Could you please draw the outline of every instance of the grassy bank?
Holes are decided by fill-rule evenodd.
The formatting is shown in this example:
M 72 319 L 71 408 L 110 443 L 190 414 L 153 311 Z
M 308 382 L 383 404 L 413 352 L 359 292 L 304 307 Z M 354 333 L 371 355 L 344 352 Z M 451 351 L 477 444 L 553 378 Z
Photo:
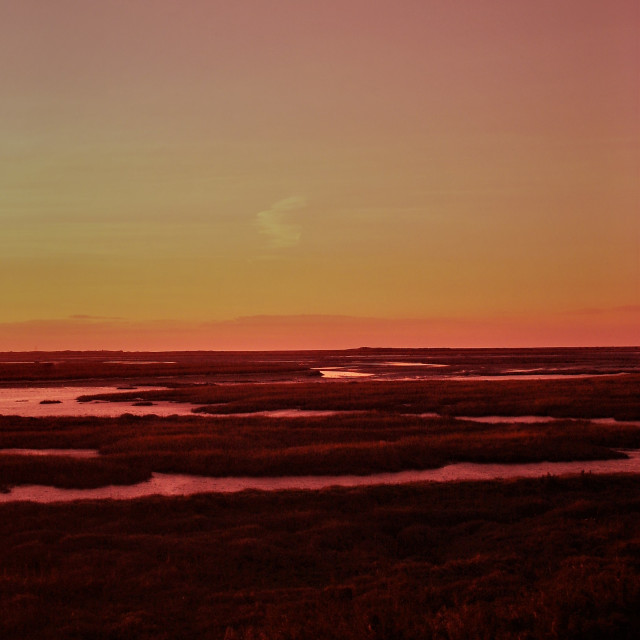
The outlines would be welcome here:
M 609 417 L 621 420 L 640 420 L 640 374 L 624 374 L 619 376 L 606 376 L 557 380 L 445 380 L 384 381 L 378 380 L 304 382 L 271 384 L 201 385 L 182 388 L 82 396 L 81 401 L 101 400 L 128 401 L 139 398 L 147 400 L 189 402 L 202 406 L 197 411 L 208 413 L 227 414 L 280 409 L 329 410 L 371 410 L 417 414 L 431 412 L 455 416 L 501 415 L 506 416 L 536 415 L 563 418 L 592 418 Z
M 0 486 L 23 484 L 46 484 L 62 487 L 86 488 L 109 484 L 130 484 L 148 478 L 152 472 L 177 473 L 217 476 L 339 475 L 436 468 L 454 462 L 531 462 L 605 459 L 624 457 L 617 449 L 640 447 L 640 429 L 634 425 L 616 424 L 607 425 L 567 420 L 550 423 L 522 424 L 493 424 L 442 418 L 393 415 L 372 412 L 307 418 L 226 417 L 222 418 L 131 416 L 119 418 L 0 418 L 0 448 L 96 448 L 103 454 L 99 458 L 78 460 L 63 458 L 0 456 Z

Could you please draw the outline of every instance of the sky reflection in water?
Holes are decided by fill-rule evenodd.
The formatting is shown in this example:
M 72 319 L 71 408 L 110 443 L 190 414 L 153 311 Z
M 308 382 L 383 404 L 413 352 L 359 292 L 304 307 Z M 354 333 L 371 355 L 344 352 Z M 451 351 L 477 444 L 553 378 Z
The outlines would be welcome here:
M 0 493 L 0 503 L 20 501 L 30 501 L 44 503 L 89 499 L 93 500 L 112 499 L 123 500 L 155 495 L 170 496 L 184 496 L 207 492 L 229 493 L 247 490 L 275 491 L 282 490 L 319 490 L 334 486 L 349 487 L 404 484 L 414 482 L 485 481 L 499 479 L 542 477 L 548 474 L 556 475 L 588 473 L 600 474 L 615 473 L 640 473 L 640 450 L 625 451 L 629 457 L 625 459 L 590 461 L 548 462 L 517 464 L 492 464 L 458 463 L 436 469 L 373 474 L 366 476 L 294 476 L 270 478 L 266 477 L 233 477 L 217 478 L 176 474 L 164 474 L 154 473 L 151 480 L 134 485 L 122 486 L 108 486 L 95 489 L 63 489 L 38 485 L 19 486 L 6 493 Z

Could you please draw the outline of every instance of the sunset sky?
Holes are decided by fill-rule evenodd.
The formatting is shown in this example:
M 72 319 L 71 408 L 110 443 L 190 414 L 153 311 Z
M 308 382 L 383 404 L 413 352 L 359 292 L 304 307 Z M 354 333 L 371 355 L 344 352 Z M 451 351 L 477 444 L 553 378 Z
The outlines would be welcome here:
M 639 345 L 640 341 L 640 17 L 637 0 L 321 0 L 107 0 L 7 0 L 0 9 L 0 350 L 87 348 L 160 349 L 308 348 L 375 346 Z

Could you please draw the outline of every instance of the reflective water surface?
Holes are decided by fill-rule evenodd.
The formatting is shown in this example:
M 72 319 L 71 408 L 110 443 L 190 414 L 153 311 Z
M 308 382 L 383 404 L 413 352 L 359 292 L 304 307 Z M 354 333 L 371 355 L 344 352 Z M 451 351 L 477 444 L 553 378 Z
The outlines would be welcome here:
M 374 375 L 373 373 L 366 373 L 347 370 L 343 370 L 330 368 L 331 369 L 319 369 L 320 372 L 324 378 L 333 379 L 345 378 L 366 377 L 370 377 Z
M 116 417 L 126 413 L 137 415 L 153 414 L 161 416 L 178 415 L 192 415 L 191 410 L 195 405 L 185 403 L 155 402 L 151 405 L 137 406 L 135 399 L 130 402 L 113 402 L 97 401 L 81 403 L 76 400 L 79 396 L 117 392 L 119 388 L 112 386 L 66 386 L 62 387 L 0 388 L 0 415 L 15 415 L 27 417 L 74 416 Z M 165 387 L 139 387 L 140 392 L 154 389 L 161 389 Z M 122 392 L 130 394 L 130 389 Z
M 388 366 L 403 367 L 427 367 L 438 368 L 451 366 L 447 364 L 432 363 L 418 362 L 390 361 L 390 362 L 381 363 Z
M 499 381 L 518 380 L 523 381 L 546 380 L 563 380 L 589 378 L 598 378 L 629 375 L 625 373 L 549 373 L 543 372 L 537 373 L 533 369 L 528 373 L 516 372 L 526 370 L 514 370 L 493 374 L 460 373 L 451 375 L 441 374 L 422 374 L 414 372 L 405 376 L 398 376 L 397 372 L 406 368 L 424 369 L 428 370 L 433 368 L 437 369 L 451 366 L 446 364 L 402 362 L 383 362 L 380 367 L 369 371 L 358 371 L 354 369 L 347 369 L 340 367 L 330 367 L 317 370 L 327 379 L 359 378 L 364 377 L 379 379 L 399 381 L 428 380 L 485 381 Z M 372 369 L 375 363 L 366 365 L 366 369 Z
M 550 462 L 519 464 L 491 464 L 457 463 L 436 469 L 393 473 L 382 473 L 365 476 L 342 475 L 338 476 L 241 477 L 231 477 L 217 478 L 177 474 L 164 474 L 154 473 L 149 481 L 127 486 L 110 486 L 93 489 L 62 489 L 38 485 L 28 485 L 16 487 L 5 493 L 0 493 L 0 503 L 20 501 L 30 501 L 44 503 L 85 499 L 111 499 L 124 500 L 154 495 L 171 496 L 184 496 L 209 492 L 226 493 L 237 492 L 249 489 L 265 491 L 290 490 L 319 490 L 334 486 L 349 487 L 383 485 L 394 485 L 428 481 L 437 482 L 470 481 L 540 477 L 550 474 L 555 475 L 589 473 L 599 474 L 612 473 L 640 473 L 640 450 L 625 451 L 629 457 L 625 459 L 592 461 Z

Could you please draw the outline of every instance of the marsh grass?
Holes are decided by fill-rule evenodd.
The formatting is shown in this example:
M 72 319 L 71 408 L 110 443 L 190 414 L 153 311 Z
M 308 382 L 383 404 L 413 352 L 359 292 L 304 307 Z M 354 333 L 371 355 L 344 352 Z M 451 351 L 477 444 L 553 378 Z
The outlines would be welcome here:
M 204 413 L 227 414 L 286 409 L 349 411 L 381 411 L 419 414 L 431 412 L 454 416 L 459 415 L 473 416 L 494 415 L 509 416 L 534 415 L 564 418 L 615 418 L 619 420 L 640 420 L 640 374 L 627 374 L 621 376 L 555 380 L 521 380 L 469 381 L 444 379 L 407 381 L 331 381 L 267 384 L 201 385 L 172 389 L 113 394 L 85 395 L 78 399 L 85 402 L 93 400 L 128 401 L 141 398 L 151 401 L 190 402 L 201 406 L 193 411 Z
M 254 354 L 239 354 L 211 353 L 191 354 L 182 352 L 172 353 L 127 355 L 120 353 L 80 352 L 76 354 L 66 353 L 23 354 L 22 359 L 33 357 L 34 361 L 11 362 L 12 358 L 0 359 L 0 380 L 4 384 L 56 383 L 81 380 L 138 379 L 195 376 L 204 376 L 213 378 L 231 376 L 249 379 L 294 379 L 301 375 L 315 377 L 320 374 L 297 362 L 281 362 L 265 356 L 265 361 L 259 361 Z M 0 354 L 6 357 L 12 354 Z
M 102 456 L 92 460 L 13 458 L 9 464 L 6 456 L 0 456 L 0 482 L 3 486 L 38 483 L 47 478 L 46 484 L 63 487 L 94 487 L 99 477 L 107 484 L 133 483 L 150 476 L 151 472 L 180 473 L 214 476 L 260 476 L 365 474 L 440 467 L 453 462 L 528 462 L 609 459 L 625 457 L 615 449 L 640 448 L 640 428 L 622 423 L 602 425 L 582 420 L 562 420 L 551 423 L 519 424 L 494 424 L 443 418 L 427 418 L 371 412 L 317 417 L 279 419 L 229 416 L 224 418 L 129 416 L 118 418 L 0 418 L 0 448 L 95 448 Z
M 72 459 L 61 456 L 34 456 L 25 461 L 26 456 L 0 455 L 0 488 L 5 489 L 15 485 L 35 484 L 68 488 L 94 488 L 112 484 L 125 485 L 134 484 L 149 479 L 151 474 L 148 468 L 133 465 L 129 460 L 116 457 L 90 460 Z
M 584 475 L 513 481 L 410 485 L 315 491 L 259 492 L 58 504 L 8 503 L 0 506 L 0 637 L 4 640 L 66 638 L 167 640 L 184 637 L 217 640 L 465 640 L 472 638 L 499 640 L 637 639 L 640 620 L 640 477 Z M 343 474 L 430 467 L 457 461 L 492 462 L 589 459 L 620 456 L 615 449 L 640 447 L 640 428 L 625 423 L 595 424 L 583 418 L 640 419 L 640 375 L 553 381 L 395 381 L 315 382 L 183 386 L 185 374 L 235 380 L 304 379 L 297 367 L 376 361 L 412 359 L 447 363 L 451 371 L 471 368 L 478 373 L 494 373 L 507 367 L 564 367 L 569 361 L 575 372 L 615 372 L 616 366 L 637 367 L 637 349 L 569 350 L 362 350 L 329 354 L 261 354 L 262 363 L 250 364 L 254 354 L 161 354 L 177 365 L 127 365 L 129 378 L 114 364 L 112 371 L 81 354 L 60 354 L 63 363 L 0 366 L 0 379 L 52 382 L 112 375 L 121 384 L 173 375 L 175 389 L 158 392 L 136 390 L 129 396 L 145 401 L 172 400 L 209 405 L 194 417 L 46 418 L 0 417 L 0 448 L 97 448 L 103 454 L 97 459 L 0 456 L 0 487 L 33 482 L 75 488 L 137 482 L 158 471 L 221 475 Z M 551 415 L 563 420 L 533 424 L 495 424 L 456 420 L 455 415 Z M 278 418 L 240 417 L 236 413 L 288 408 L 360 411 L 321 417 Z M 100 359 L 155 359 L 147 355 L 102 354 Z M 419 417 L 428 412 L 439 412 L 443 418 Z
M 0 633 L 5 639 L 64 637 L 120 638 L 305 639 L 432 638 L 556 639 L 635 638 L 640 624 L 640 479 L 633 477 L 586 477 L 573 478 L 327 490 L 319 492 L 247 493 L 186 498 L 50 505 L 11 504 L 0 507 Z

